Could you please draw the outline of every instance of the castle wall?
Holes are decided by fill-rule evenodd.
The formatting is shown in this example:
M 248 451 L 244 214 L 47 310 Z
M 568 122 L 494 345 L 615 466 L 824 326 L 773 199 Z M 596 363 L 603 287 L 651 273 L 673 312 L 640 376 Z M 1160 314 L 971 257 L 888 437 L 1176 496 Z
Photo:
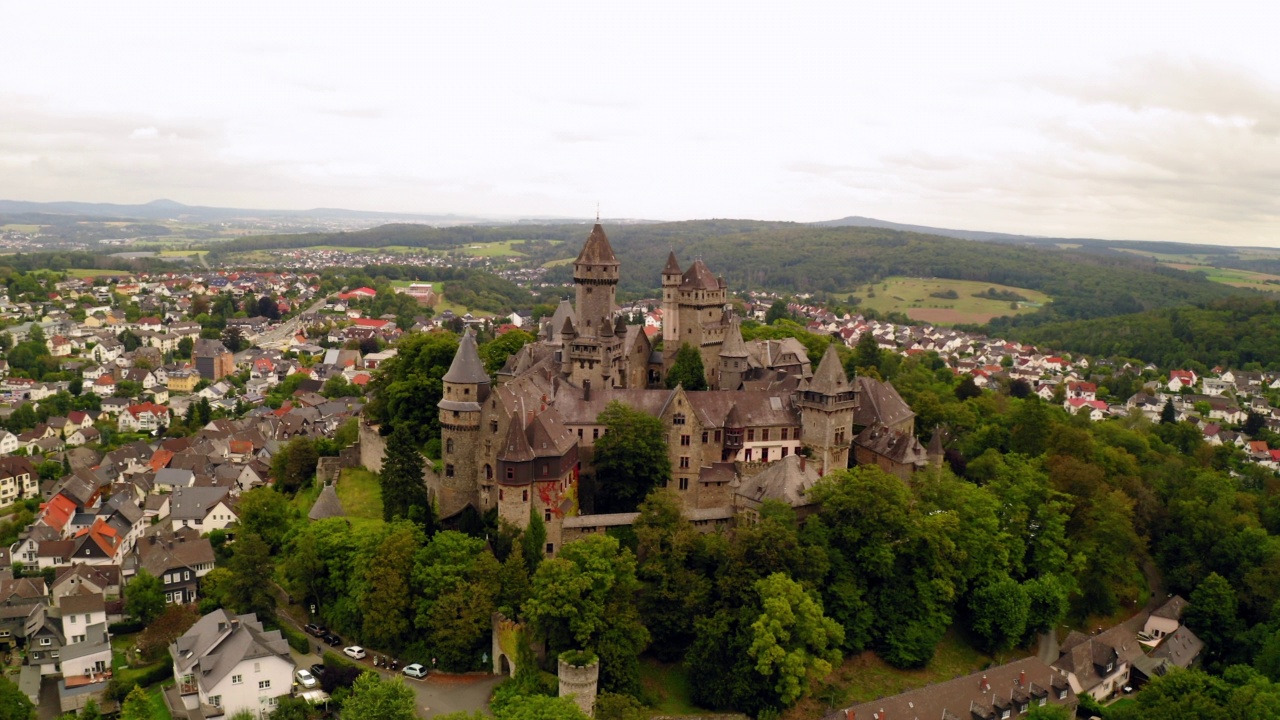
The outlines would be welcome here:
M 575 703 L 586 715 L 593 716 L 594 708 L 597 692 L 599 672 L 599 659 L 595 658 L 591 663 L 583 666 L 571 665 L 562 658 L 558 660 L 559 697 L 572 696 Z

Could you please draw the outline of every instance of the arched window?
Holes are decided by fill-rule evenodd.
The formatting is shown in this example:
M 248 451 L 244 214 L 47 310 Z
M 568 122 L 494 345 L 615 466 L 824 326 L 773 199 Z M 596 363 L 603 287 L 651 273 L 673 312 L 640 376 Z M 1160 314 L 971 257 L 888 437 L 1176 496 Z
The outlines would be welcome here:
M 446 453 L 452 454 L 454 451 L 454 441 L 451 437 L 446 440 Z
M 492 466 L 489 464 L 485 464 L 484 468 L 485 476 L 486 480 L 493 480 L 494 475 Z

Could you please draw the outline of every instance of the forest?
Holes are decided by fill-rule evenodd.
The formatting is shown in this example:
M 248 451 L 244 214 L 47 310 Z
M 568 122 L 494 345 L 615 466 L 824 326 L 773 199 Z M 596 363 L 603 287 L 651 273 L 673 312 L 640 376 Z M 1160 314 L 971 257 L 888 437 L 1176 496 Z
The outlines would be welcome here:
M 1218 365 L 1240 369 L 1280 370 L 1280 302 L 1260 296 L 1230 298 L 1201 305 L 1166 308 L 1135 314 L 1049 324 L 1027 329 L 1011 328 L 1011 337 L 1050 347 L 1104 357 L 1136 358 L 1166 368 L 1191 368 L 1201 372 Z

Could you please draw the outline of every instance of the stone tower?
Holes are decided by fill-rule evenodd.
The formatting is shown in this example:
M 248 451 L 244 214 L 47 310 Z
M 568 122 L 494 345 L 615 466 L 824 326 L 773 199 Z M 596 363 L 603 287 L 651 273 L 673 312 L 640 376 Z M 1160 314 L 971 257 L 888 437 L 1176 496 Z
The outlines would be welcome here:
M 663 355 L 664 367 L 669 370 L 682 344 L 688 344 L 700 351 L 708 385 L 713 388 L 718 387 L 720 364 L 719 356 L 727 328 L 725 305 L 727 301 L 727 286 L 722 278 L 717 278 L 699 258 L 683 274 L 677 275 L 679 268 L 672 253 L 663 272 Z
M 442 474 L 440 492 L 437 500 L 441 516 L 448 516 L 477 499 L 482 482 L 489 482 L 481 478 L 477 465 L 482 403 L 489 397 L 490 380 L 479 358 L 474 333 L 468 328 L 464 333 L 450 368 L 443 377 L 443 398 L 438 404 L 444 470 Z
M 679 312 L 678 295 L 682 272 L 673 251 L 669 255 L 662 273 L 661 281 L 663 290 L 662 336 L 664 360 L 668 357 L 668 348 L 672 358 L 679 347 Z
M 617 287 L 620 275 L 620 264 L 615 255 L 601 225 L 596 223 L 580 254 L 573 264 L 576 293 L 576 311 L 575 326 L 580 337 L 599 335 L 601 318 L 612 318 L 614 312 Z
M 747 376 L 749 368 L 749 354 L 741 333 L 738 318 L 730 318 L 729 325 L 719 356 L 719 376 L 717 390 L 738 390 Z
M 572 696 L 576 705 L 587 715 L 593 717 L 595 700 L 596 700 L 599 674 L 599 658 L 593 654 L 568 652 L 562 653 L 558 660 L 558 672 L 559 688 L 558 693 L 560 697 Z M 582 665 L 571 664 L 565 657 L 575 655 L 583 657 L 568 659 L 582 661 Z
M 848 382 L 834 345 L 829 345 L 812 378 L 800 386 L 796 405 L 800 408 L 803 444 L 810 449 L 813 459 L 820 463 L 821 473 L 826 473 L 848 467 L 853 415 L 857 405 L 857 394 L 854 386 Z

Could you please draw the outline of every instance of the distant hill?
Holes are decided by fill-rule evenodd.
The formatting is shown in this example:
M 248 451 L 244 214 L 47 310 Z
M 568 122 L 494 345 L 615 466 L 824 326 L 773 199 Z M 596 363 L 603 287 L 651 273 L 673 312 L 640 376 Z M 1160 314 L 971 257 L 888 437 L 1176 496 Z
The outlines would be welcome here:
M 960 230 L 892 222 L 859 216 L 850 216 L 841 219 L 817 222 L 810 224 L 822 227 L 865 227 L 886 229 L 935 235 L 960 239 L 979 241 L 1048 244 L 1063 241 L 1054 239 L 1022 235 L 983 231 Z
M 484 222 L 492 219 L 452 214 L 438 215 L 364 211 L 333 208 L 317 208 L 306 210 L 253 209 L 193 206 L 166 199 L 161 199 L 142 204 L 124 204 L 73 202 L 40 202 L 0 200 L 0 214 L 12 214 L 71 215 L 102 220 L 109 218 L 144 220 L 185 220 L 211 222 L 250 218 L 268 219 L 272 218 L 307 219 L 364 219 L 390 222 L 394 221 L 451 224 Z

